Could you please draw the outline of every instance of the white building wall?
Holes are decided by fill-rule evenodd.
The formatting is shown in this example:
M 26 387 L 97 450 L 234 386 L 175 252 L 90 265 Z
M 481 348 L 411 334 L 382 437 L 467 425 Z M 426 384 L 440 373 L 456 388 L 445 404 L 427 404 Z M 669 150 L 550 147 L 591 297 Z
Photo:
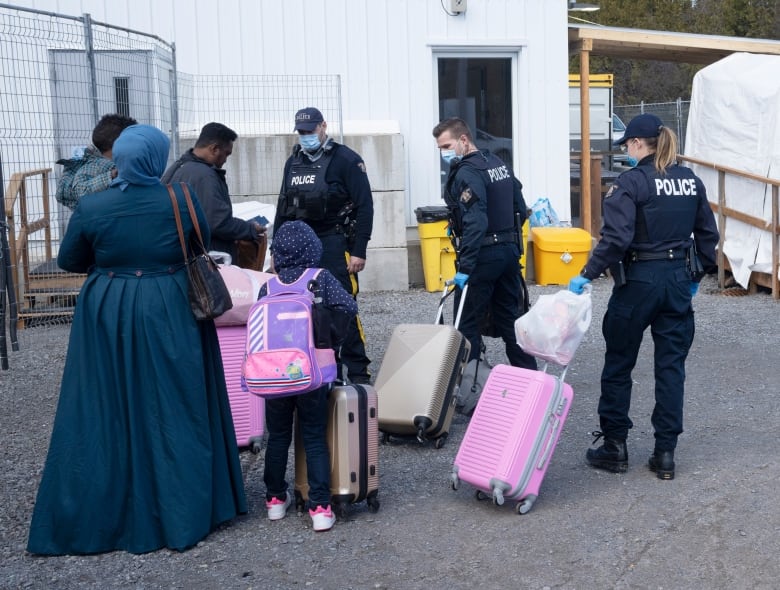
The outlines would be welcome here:
M 516 51 L 515 164 L 529 204 L 542 195 L 549 197 L 562 219 L 569 218 L 569 191 L 566 3 L 562 0 L 468 0 L 466 14 L 448 16 L 438 0 L 191 0 L 17 0 L 16 5 L 72 15 L 90 14 L 93 20 L 151 33 L 176 44 L 178 71 L 194 74 L 341 74 L 343 86 L 344 133 L 366 133 L 385 128 L 383 122 L 392 121 L 404 138 L 406 158 L 406 223 L 414 225 L 414 207 L 438 202 L 439 194 L 439 158 L 430 131 L 437 121 L 436 73 L 433 52 L 436 47 L 458 48 L 468 52 L 478 48 Z

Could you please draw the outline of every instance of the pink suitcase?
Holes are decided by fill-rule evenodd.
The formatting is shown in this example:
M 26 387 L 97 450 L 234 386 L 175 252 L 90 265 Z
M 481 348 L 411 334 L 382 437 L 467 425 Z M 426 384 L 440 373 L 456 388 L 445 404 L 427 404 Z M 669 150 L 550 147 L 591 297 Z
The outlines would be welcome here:
M 523 515 L 530 510 L 539 494 L 539 490 L 573 399 L 572 388 L 557 377 L 547 373 L 497 364 L 490 373 L 456 456 L 451 477 L 452 488 L 457 490 L 460 480 L 477 487 L 477 498 L 492 497 L 494 504 L 501 505 L 506 499 L 517 500 L 516 512 Z
M 237 441 L 239 447 L 249 447 L 253 453 L 257 453 L 261 450 L 264 431 L 264 400 L 241 389 L 241 375 L 246 336 L 246 326 L 219 326 L 217 331 L 223 363 L 224 372 Z

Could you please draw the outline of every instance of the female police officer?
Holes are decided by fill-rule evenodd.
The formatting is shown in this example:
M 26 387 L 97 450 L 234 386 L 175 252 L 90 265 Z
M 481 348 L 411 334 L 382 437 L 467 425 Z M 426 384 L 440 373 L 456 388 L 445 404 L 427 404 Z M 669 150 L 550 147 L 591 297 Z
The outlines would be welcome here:
M 629 415 L 632 381 L 631 374 L 636 362 L 644 331 L 649 325 L 654 340 L 655 404 L 651 419 L 655 434 L 655 447 L 648 466 L 661 479 L 674 479 L 674 451 L 682 428 L 685 361 L 694 336 L 694 321 L 691 299 L 697 292 L 702 273 L 697 270 L 696 251 L 705 272 L 715 268 L 715 250 L 719 236 L 703 183 L 691 170 L 676 164 L 677 136 L 654 114 L 642 114 L 631 120 L 619 144 L 625 144 L 629 157 L 636 167 L 620 175 L 604 199 L 601 238 L 580 275 L 570 280 L 569 290 L 580 294 L 584 285 L 610 268 L 615 284 L 601 328 L 607 345 L 601 380 L 601 395 L 598 407 L 601 432 L 595 432 L 596 441 L 603 436 L 603 446 L 587 450 L 586 459 L 594 467 L 614 472 L 625 472 L 628 465 L 626 439 L 632 424 Z

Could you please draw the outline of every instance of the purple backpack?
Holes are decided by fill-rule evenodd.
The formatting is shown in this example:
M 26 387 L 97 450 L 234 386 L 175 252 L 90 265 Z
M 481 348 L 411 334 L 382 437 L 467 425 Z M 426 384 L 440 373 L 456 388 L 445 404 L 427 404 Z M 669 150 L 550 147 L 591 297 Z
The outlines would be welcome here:
M 275 277 L 270 278 L 266 284 L 268 293 L 259 299 L 249 311 L 247 323 L 247 335 L 241 382 L 244 390 L 265 398 L 295 395 L 314 390 L 335 380 L 337 376 L 335 354 L 333 348 L 316 348 L 313 327 L 313 306 L 316 298 L 311 289 L 321 270 L 309 268 L 292 284 L 284 284 Z

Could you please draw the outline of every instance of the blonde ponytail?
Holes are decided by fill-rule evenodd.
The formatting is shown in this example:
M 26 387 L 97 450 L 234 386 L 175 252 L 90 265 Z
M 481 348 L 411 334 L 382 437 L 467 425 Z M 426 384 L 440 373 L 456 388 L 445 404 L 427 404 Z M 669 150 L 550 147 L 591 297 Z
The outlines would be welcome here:
M 650 149 L 655 148 L 655 168 L 659 174 L 665 174 L 667 168 L 675 163 L 678 151 L 678 142 L 677 137 L 674 131 L 668 127 L 662 126 L 658 138 L 647 138 L 645 139 Z

